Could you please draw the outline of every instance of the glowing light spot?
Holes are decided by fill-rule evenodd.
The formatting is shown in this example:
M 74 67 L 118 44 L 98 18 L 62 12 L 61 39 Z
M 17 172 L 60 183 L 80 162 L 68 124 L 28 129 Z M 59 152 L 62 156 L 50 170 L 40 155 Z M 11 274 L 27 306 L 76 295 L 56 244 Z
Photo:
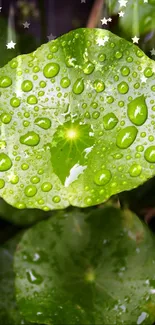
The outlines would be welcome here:
M 66 137 L 72 140 L 77 138 L 78 136 L 78 131 L 75 129 L 69 129 L 68 131 L 67 129 Z

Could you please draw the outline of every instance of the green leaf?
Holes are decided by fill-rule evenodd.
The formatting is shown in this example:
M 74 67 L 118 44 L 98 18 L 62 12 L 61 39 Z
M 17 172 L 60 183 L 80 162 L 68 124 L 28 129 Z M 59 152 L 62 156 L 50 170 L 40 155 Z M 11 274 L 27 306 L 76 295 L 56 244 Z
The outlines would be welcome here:
M 25 233 L 20 242 L 15 255 L 16 289 L 16 298 L 22 314 L 29 321 L 44 324 L 104 324 L 108 325 L 117 324 L 152 324 L 155 319 L 155 254 L 154 250 L 155 240 L 145 225 L 134 215 L 130 211 L 123 212 L 113 207 L 107 207 L 103 209 L 96 209 L 92 212 L 82 212 L 76 209 L 70 213 L 60 212 L 54 217 L 39 223 Z
M 110 11 L 110 15 L 113 14 L 119 14 L 117 13 L 121 11 L 125 12 L 123 17 L 119 17 L 119 25 L 127 37 L 127 38 L 132 37 L 136 35 L 138 36 L 144 34 L 153 30 L 155 30 L 155 0 L 150 0 L 146 3 L 142 0 L 129 0 L 126 5 L 127 6 L 121 7 L 117 0 L 110 1 L 112 0 L 106 0 L 107 5 Z
M 0 217 L 13 223 L 14 224 L 22 226 L 30 225 L 45 218 L 49 216 L 49 213 L 51 217 L 51 212 L 46 212 L 43 211 L 38 209 L 18 209 L 13 207 L 5 202 L 4 200 L 0 199 Z
M 0 247 L 0 298 L 1 296 L 0 303 L 0 324 L 7 325 L 19 325 L 24 324 L 28 325 L 29 323 L 24 321 L 23 317 L 20 315 L 16 302 L 15 298 L 14 283 L 13 259 L 14 252 L 18 243 L 20 236 L 18 235 L 13 239 L 7 242 L 4 246 Z
M 0 70 L 0 85 L 1 93 L 0 102 L 1 112 L 0 195 L 10 204 L 18 208 L 39 208 L 44 210 L 65 208 L 70 205 L 82 207 L 95 205 L 105 201 L 111 196 L 122 191 L 129 190 L 141 184 L 155 174 L 155 143 L 154 139 L 155 95 L 155 83 L 154 79 L 155 63 L 151 60 L 136 46 L 106 30 L 96 29 L 79 29 L 70 32 L 42 46 L 31 54 L 19 56 Z

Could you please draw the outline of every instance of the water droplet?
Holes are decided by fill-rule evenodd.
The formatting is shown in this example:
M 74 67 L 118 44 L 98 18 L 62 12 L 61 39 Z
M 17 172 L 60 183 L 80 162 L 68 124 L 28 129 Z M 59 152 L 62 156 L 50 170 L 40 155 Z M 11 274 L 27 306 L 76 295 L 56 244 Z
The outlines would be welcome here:
M 60 83 L 61 87 L 65 88 L 69 87 L 71 83 L 69 78 L 67 77 L 65 77 L 61 79 Z
M 8 170 L 12 167 L 12 162 L 8 155 L 7 155 L 4 153 L 0 153 L 0 172 L 4 172 Z
M 108 169 L 104 169 L 99 171 L 95 174 L 94 178 L 94 182 L 98 185 L 103 185 L 107 184 L 110 180 L 112 176 L 110 171 Z
M 1 88 L 5 88 L 9 87 L 12 83 L 12 81 L 10 77 L 4 76 L 2 77 L 0 77 L 0 86 Z
M 105 130 L 110 130 L 114 128 L 117 124 L 118 123 L 118 119 L 115 115 L 114 113 L 110 113 L 106 114 L 103 118 L 103 123 Z
M 118 51 L 116 51 L 115 56 L 117 59 L 120 59 L 122 56 L 123 55 L 122 52 Z
M 128 148 L 135 140 L 138 132 L 137 128 L 134 126 L 129 126 L 125 128 L 120 131 L 117 136 L 116 140 L 116 144 L 119 148 L 124 149 Z
M 22 145 L 23 144 L 30 146 L 34 146 L 38 145 L 39 141 L 40 143 L 40 138 L 38 134 L 37 135 L 34 131 L 30 131 L 24 135 L 20 137 L 20 141 Z
M 14 107 L 19 107 L 21 102 L 19 101 L 21 100 L 16 97 L 12 97 L 10 101 L 11 106 Z
M 19 181 L 19 177 L 17 175 L 13 175 L 11 178 L 10 182 L 12 183 L 10 184 L 17 184 Z
M 45 88 L 46 86 L 46 82 L 44 81 L 40 81 L 39 85 L 41 88 Z
M 95 67 L 91 62 L 88 62 L 84 64 L 83 68 L 83 72 L 88 75 L 92 73 L 94 71 Z
M 36 176 L 32 176 L 30 180 L 33 184 L 36 184 L 40 182 L 40 178 Z
M 42 191 L 47 192 L 49 192 L 52 188 L 52 187 L 51 183 L 47 182 L 44 182 L 41 186 Z
M 36 119 L 35 119 L 34 123 L 43 129 L 47 130 L 48 129 L 51 127 L 51 120 L 47 118 L 38 118 Z
M 155 146 L 151 146 L 147 148 L 144 153 L 144 156 L 147 161 L 151 163 L 155 163 Z
M 61 199 L 60 198 L 59 196 L 54 196 L 52 199 L 53 202 L 55 203 L 59 203 Z
M 33 105 L 37 103 L 38 101 L 35 95 L 31 95 L 27 97 L 27 103 L 31 105 Z
M 104 91 L 105 87 L 105 84 L 101 81 L 103 80 L 95 80 L 94 84 L 93 84 L 96 91 L 97 92 L 99 93 L 100 92 Z
M 30 270 L 26 272 L 28 281 L 33 284 L 41 284 L 43 281 L 42 275 L 41 277 L 40 275 L 36 273 L 36 271 L 32 269 L 33 270 Z
M 106 58 L 105 54 L 100 54 L 98 57 L 98 58 L 100 62 L 104 62 Z
M 58 51 L 58 47 L 54 44 L 51 44 L 49 48 L 51 49 L 49 50 L 53 53 L 56 53 Z
M 27 197 L 31 197 L 35 196 L 37 192 L 37 188 L 33 185 L 29 185 L 25 187 L 24 192 Z
M 10 63 L 10 67 L 13 69 L 17 68 L 18 64 L 19 63 L 15 60 L 12 60 Z
M 84 90 L 84 83 L 83 78 L 78 78 L 80 79 L 77 79 L 73 86 L 73 92 L 76 94 L 81 94 Z
M 100 116 L 100 113 L 96 111 L 97 112 L 93 112 L 92 116 L 95 120 L 96 119 Z
M 46 78 L 50 78 L 54 77 L 59 73 L 60 67 L 58 64 L 53 62 L 54 63 L 49 63 L 44 67 L 43 72 L 43 73 Z
M 28 92 L 32 90 L 33 88 L 33 84 L 30 80 L 27 80 L 23 81 L 23 82 L 21 86 L 21 88 L 24 92 Z
M 145 68 L 144 72 L 144 76 L 147 77 L 147 78 L 152 76 L 153 74 L 153 72 L 151 68 L 150 67 L 146 67 L 148 68 Z
M 129 170 L 130 176 L 135 177 L 139 176 L 141 174 L 142 168 L 139 164 L 133 164 L 130 168 Z
M 0 189 L 2 189 L 5 185 L 5 181 L 2 179 L 0 179 Z
M 120 84 L 118 84 L 117 88 L 119 92 L 119 93 L 124 94 L 126 94 L 128 92 L 129 88 L 128 84 L 126 82 L 122 81 Z
M 148 110 L 146 104 L 144 95 L 140 96 L 135 99 L 128 104 L 128 111 L 127 109 L 128 116 L 131 122 L 136 125 L 138 126 L 142 125 L 146 121 L 148 114 Z
M 12 116 L 8 113 L 2 113 L 1 116 L 1 121 L 5 124 L 11 123 L 10 122 L 12 118 Z
M 123 66 L 121 69 L 121 74 L 124 76 L 128 76 L 130 72 L 130 70 L 127 66 Z
M 25 163 L 21 165 L 21 169 L 23 170 L 27 170 L 29 167 L 29 165 Z

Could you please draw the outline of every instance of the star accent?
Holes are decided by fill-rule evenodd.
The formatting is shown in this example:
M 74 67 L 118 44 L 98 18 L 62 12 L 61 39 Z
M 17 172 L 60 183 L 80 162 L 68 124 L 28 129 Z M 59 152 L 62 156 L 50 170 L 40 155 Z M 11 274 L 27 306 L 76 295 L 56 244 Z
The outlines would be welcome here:
M 122 11 L 121 11 L 118 13 L 119 17 L 123 17 L 125 13 Z
M 111 16 L 110 18 L 107 19 L 108 22 L 111 22 L 112 20 Z
M 109 37 L 107 36 L 105 36 L 104 39 L 99 39 L 97 40 L 97 44 L 100 46 L 104 46 L 105 44 L 109 39 Z
M 118 0 L 118 1 L 120 5 L 120 7 L 126 7 L 126 5 L 128 1 L 126 0 Z
M 6 44 L 7 49 L 14 49 L 16 44 L 17 43 L 15 43 L 11 40 L 10 42 Z
M 106 24 L 107 26 L 107 21 L 108 21 L 105 17 L 102 19 L 101 20 L 102 25 Z
M 147 79 L 145 76 L 143 76 L 140 78 L 142 83 L 146 83 Z
M 1 6 L 0 9 L 0 13 L 2 9 L 2 8 Z
M 31 24 L 26 21 L 27 22 L 23 23 L 24 29 L 27 28 L 29 28 L 30 25 Z
M 154 48 L 150 51 L 152 56 L 155 55 L 155 49 Z
M 139 38 L 136 36 L 132 38 L 133 43 L 138 43 L 138 42 L 140 38 Z
M 50 41 L 55 39 L 57 37 L 55 36 L 51 33 L 48 37 L 47 35 L 48 40 Z

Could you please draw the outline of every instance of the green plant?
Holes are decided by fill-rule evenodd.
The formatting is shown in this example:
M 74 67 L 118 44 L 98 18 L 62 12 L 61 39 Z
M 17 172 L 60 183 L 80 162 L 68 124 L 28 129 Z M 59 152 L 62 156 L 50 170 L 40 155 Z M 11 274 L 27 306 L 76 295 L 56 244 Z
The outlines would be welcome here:
M 136 187 L 155 174 L 154 120 L 155 116 L 155 85 L 154 81 L 155 63 L 150 59 L 136 46 L 106 30 L 94 29 L 78 29 L 42 46 L 33 53 L 19 56 L 11 61 L 0 70 L 1 112 L 0 194 L 6 202 L 19 209 L 38 208 L 45 211 L 66 208 L 71 205 L 81 208 L 93 206 L 105 202 L 113 195 Z M 154 239 L 148 230 L 137 217 L 126 211 L 122 212 L 115 208 L 105 207 L 94 211 L 73 209 L 69 212 L 62 211 L 45 221 L 40 222 L 25 233 L 19 242 L 15 255 L 16 297 L 20 312 L 26 321 L 44 324 L 133 324 L 150 324 L 155 321 L 154 274 Z M 10 217 L 11 221 L 18 223 L 21 220 Z M 42 218 L 35 213 L 33 221 Z M 30 223 L 25 215 L 24 224 Z

